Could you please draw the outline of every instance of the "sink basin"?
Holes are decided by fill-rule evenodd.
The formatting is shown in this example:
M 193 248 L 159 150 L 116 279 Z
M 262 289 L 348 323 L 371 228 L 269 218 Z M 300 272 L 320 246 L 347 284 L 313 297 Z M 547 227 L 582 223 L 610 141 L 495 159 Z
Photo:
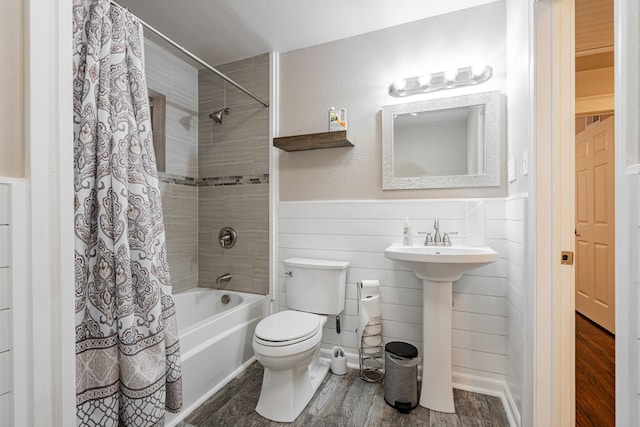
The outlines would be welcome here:
M 419 405 L 432 410 L 447 413 L 455 412 L 452 383 L 451 335 L 452 317 L 452 282 L 459 279 L 464 273 L 472 269 L 497 260 L 497 253 L 488 247 L 455 246 L 451 247 L 433 246 L 408 246 L 393 244 L 384 250 L 385 257 L 402 264 L 413 271 L 423 282 L 423 377 L 429 380 L 422 382 Z
M 497 253 L 489 247 L 451 246 L 406 246 L 399 244 L 393 244 L 384 250 L 385 257 L 403 262 L 414 271 L 416 275 L 424 280 L 445 282 L 458 280 L 466 271 L 497 260 Z

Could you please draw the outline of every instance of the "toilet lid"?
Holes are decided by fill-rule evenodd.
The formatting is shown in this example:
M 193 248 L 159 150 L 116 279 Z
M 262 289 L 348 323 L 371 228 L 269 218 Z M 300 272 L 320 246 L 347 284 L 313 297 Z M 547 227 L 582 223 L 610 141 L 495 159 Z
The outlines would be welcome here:
M 255 332 L 255 336 L 262 340 L 277 343 L 294 341 L 299 342 L 316 334 L 322 326 L 321 317 L 316 314 L 289 310 L 275 313 L 261 320 L 256 327 Z

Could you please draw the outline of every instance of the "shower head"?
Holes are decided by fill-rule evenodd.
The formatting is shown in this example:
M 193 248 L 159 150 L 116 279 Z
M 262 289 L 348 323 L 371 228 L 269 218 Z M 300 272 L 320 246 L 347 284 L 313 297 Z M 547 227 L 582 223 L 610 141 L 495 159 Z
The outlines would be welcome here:
M 215 123 L 220 124 L 222 123 L 223 114 L 227 114 L 228 115 L 230 113 L 229 108 L 226 108 L 226 107 L 221 109 L 210 114 L 209 116 Z

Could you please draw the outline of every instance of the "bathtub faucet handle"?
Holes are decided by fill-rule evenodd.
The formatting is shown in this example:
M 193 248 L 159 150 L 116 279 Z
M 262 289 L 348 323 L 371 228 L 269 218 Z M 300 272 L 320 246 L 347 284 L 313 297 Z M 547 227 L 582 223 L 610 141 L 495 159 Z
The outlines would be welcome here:
M 284 272 L 285 276 L 291 277 L 289 278 L 293 277 L 293 272 L 291 271 L 286 272 L 285 273 Z
M 230 227 L 223 227 L 220 231 L 218 235 L 218 241 L 220 245 L 223 249 L 228 249 L 232 248 L 235 244 L 237 239 L 237 234 L 235 230 Z

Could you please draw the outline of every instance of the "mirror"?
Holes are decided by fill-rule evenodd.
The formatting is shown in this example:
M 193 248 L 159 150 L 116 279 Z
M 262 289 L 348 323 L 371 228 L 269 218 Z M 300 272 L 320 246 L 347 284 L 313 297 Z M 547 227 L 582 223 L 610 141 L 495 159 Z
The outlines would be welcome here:
M 493 91 L 382 107 L 383 183 L 383 190 L 406 189 L 484 187 L 500 187 L 501 175 L 501 92 Z

